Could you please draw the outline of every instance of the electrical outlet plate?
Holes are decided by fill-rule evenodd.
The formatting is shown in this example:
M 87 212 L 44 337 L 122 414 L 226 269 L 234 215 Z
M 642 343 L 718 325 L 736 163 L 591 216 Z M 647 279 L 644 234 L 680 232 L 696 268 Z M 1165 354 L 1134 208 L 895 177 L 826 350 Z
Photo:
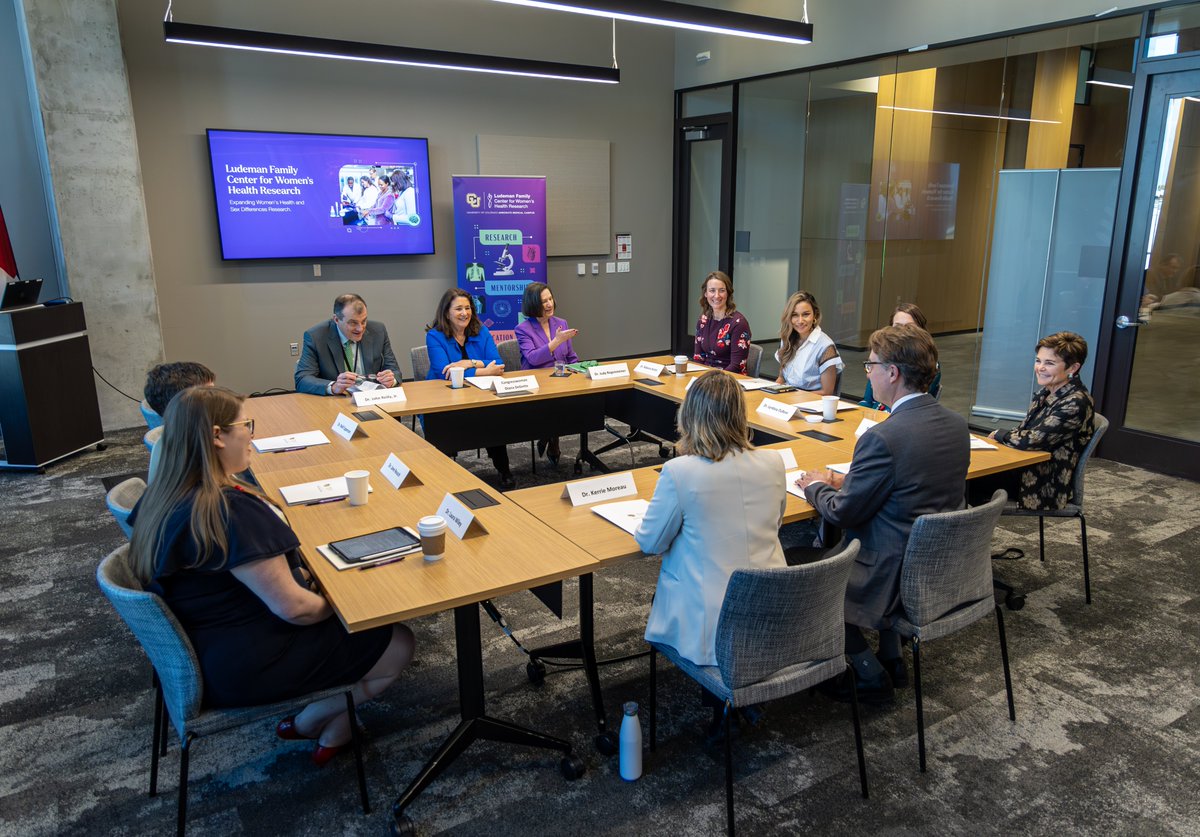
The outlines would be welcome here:
M 299 356 L 299 343 L 293 342 L 289 344 L 291 356 Z

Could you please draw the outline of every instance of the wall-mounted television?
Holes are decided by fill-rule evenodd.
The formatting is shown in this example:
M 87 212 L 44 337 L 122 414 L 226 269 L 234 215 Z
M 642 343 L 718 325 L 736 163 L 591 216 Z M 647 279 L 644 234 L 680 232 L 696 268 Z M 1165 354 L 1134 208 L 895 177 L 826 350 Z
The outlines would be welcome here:
M 427 138 L 413 138 L 237 131 L 211 129 L 207 131 L 222 258 L 227 260 L 383 256 L 434 253 Z

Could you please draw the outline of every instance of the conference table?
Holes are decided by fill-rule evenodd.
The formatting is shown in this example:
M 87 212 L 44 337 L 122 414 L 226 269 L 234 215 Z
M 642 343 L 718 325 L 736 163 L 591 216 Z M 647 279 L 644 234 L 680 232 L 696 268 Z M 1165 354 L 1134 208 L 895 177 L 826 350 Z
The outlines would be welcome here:
M 532 653 L 548 657 L 573 653 L 581 659 L 596 713 L 597 745 L 605 754 L 615 751 L 615 740 L 607 726 L 594 648 L 593 573 L 609 564 L 642 555 L 631 535 L 595 514 L 589 506 L 572 506 L 560 483 L 501 493 L 458 465 L 442 451 L 525 440 L 564 431 L 555 418 L 574 420 L 585 443 L 587 428 L 602 428 L 607 408 L 650 422 L 660 429 L 673 418 L 695 373 L 651 378 L 633 375 L 594 381 L 582 374 L 558 379 L 543 369 L 505 374 L 537 376 L 538 391 L 505 399 L 472 386 L 454 390 L 438 380 L 404 383 L 405 401 L 358 408 L 347 398 L 289 394 L 247 400 L 246 415 L 254 419 L 256 439 L 321 429 L 330 443 L 277 453 L 254 453 L 251 470 L 265 493 L 278 501 L 281 487 L 334 477 L 358 468 L 371 472 L 372 491 L 367 505 L 351 506 L 347 501 L 286 507 L 287 519 L 299 537 L 303 558 L 344 626 L 353 632 L 453 609 L 461 721 L 391 807 L 398 829 L 407 829 L 404 811 L 417 795 L 478 738 L 561 751 L 561 768 L 568 779 L 582 775 L 583 765 L 566 741 L 485 714 L 479 608 L 498 596 L 579 577 L 580 639 Z M 332 541 L 398 525 L 414 527 L 418 518 L 436 512 L 447 495 L 481 491 L 492 504 L 473 510 L 486 534 L 448 535 L 444 558 L 430 563 L 419 555 L 377 567 L 339 570 L 316 549 Z M 746 392 L 747 414 L 757 442 L 770 449 L 789 450 L 802 470 L 850 460 L 858 427 L 864 419 L 883 420 L 887 415 L 858 407 L 840 413 L 835 423 L 809 424 L 802 419 L 785 421 L 756 412 L 764 396 L 792 404 L 814 400 L 811 392 L 770 395 L 754 390 Z M 998 448 L 972 451 L 969 479 L 1046 460 L 1049 454 Z M 400 419 L 423 414 L 426 433 L 437 416 L 450 417 L 435 444 L 407 428 Z M 400 458 L 416 479 L 395 489 L 380 471 L 390 454 Z M 631 471 L 639 499 L 651 498 L 660 469 L 645 467 Z M 817 513 L 803 498 L 789 493 L 783 522 L 814 518 Z M 362 422 L 349 440 L 331 430 L 338 416 L 376 417 Z M 803 435 L 813 429 L 835 438 L 822 441 Z M 661 355 L 647 359 L 661 363 L 671 359 Z M 594 470 L 608 470 L 596 459 Z

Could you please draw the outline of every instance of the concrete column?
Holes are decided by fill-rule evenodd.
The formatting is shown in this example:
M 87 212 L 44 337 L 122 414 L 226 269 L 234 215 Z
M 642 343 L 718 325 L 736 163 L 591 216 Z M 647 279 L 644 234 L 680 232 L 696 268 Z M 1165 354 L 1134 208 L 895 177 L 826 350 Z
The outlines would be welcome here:
M 163 343 L 129 86 L 124 62 L 114 0 L 15 0 L 17 13 L 26 23 L 34 79 L 47 147 L 65 265 L 67 294 L 84 304 L 94 367 L 117 387 L 140 400 L 146 370 L 163 358 Z M 127 399 L 96 378 L 104 429 L 127 427 L 141 423 L 138 404 Z

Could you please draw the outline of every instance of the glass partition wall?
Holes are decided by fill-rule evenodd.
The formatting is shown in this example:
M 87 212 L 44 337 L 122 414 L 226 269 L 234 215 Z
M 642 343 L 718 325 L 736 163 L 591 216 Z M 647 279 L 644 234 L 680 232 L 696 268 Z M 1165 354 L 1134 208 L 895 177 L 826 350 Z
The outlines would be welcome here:
M 728 101 L 737 127 L 731 241 L 737 305 L 750 321 L 755 341 L 765 348 L 761 375 L 773 377 L 779 369 L 773 358 L 786 298 L 797 289 L 814 293 L 822 311 L 822 327 L 839 344 L 846 366 L 841 386 L 846 397 L 861 395 L 865 381 L 861 366 L 870 332 L 887 323 L 898 302 L 915 302 L 923 309 L 942 356 L 944 402 L 979 426 L 995 422 L 998 416 L 975 413 L 996 223 L 997 195 L 1001 171 L 1121 167 L 1141 15 L 833 67 L 740 82 L 733 97 L 693 90 L 682 94 L 683 111 Z M 1107 259 L 1107 251 L 1045 258 L 1027 304 L 1028 318 L 1052 330 L 1063 290 L 1080 295 L 1077 279 Z M 1023 334 L 1019 346 L 998 342 L 1007 363 L 1032 363 L 1033 348 Z M 1004 248 L 1048 247 L 1044 235 L 1003 241 Z M 686 279 L 688 303 L 704 271 Z

